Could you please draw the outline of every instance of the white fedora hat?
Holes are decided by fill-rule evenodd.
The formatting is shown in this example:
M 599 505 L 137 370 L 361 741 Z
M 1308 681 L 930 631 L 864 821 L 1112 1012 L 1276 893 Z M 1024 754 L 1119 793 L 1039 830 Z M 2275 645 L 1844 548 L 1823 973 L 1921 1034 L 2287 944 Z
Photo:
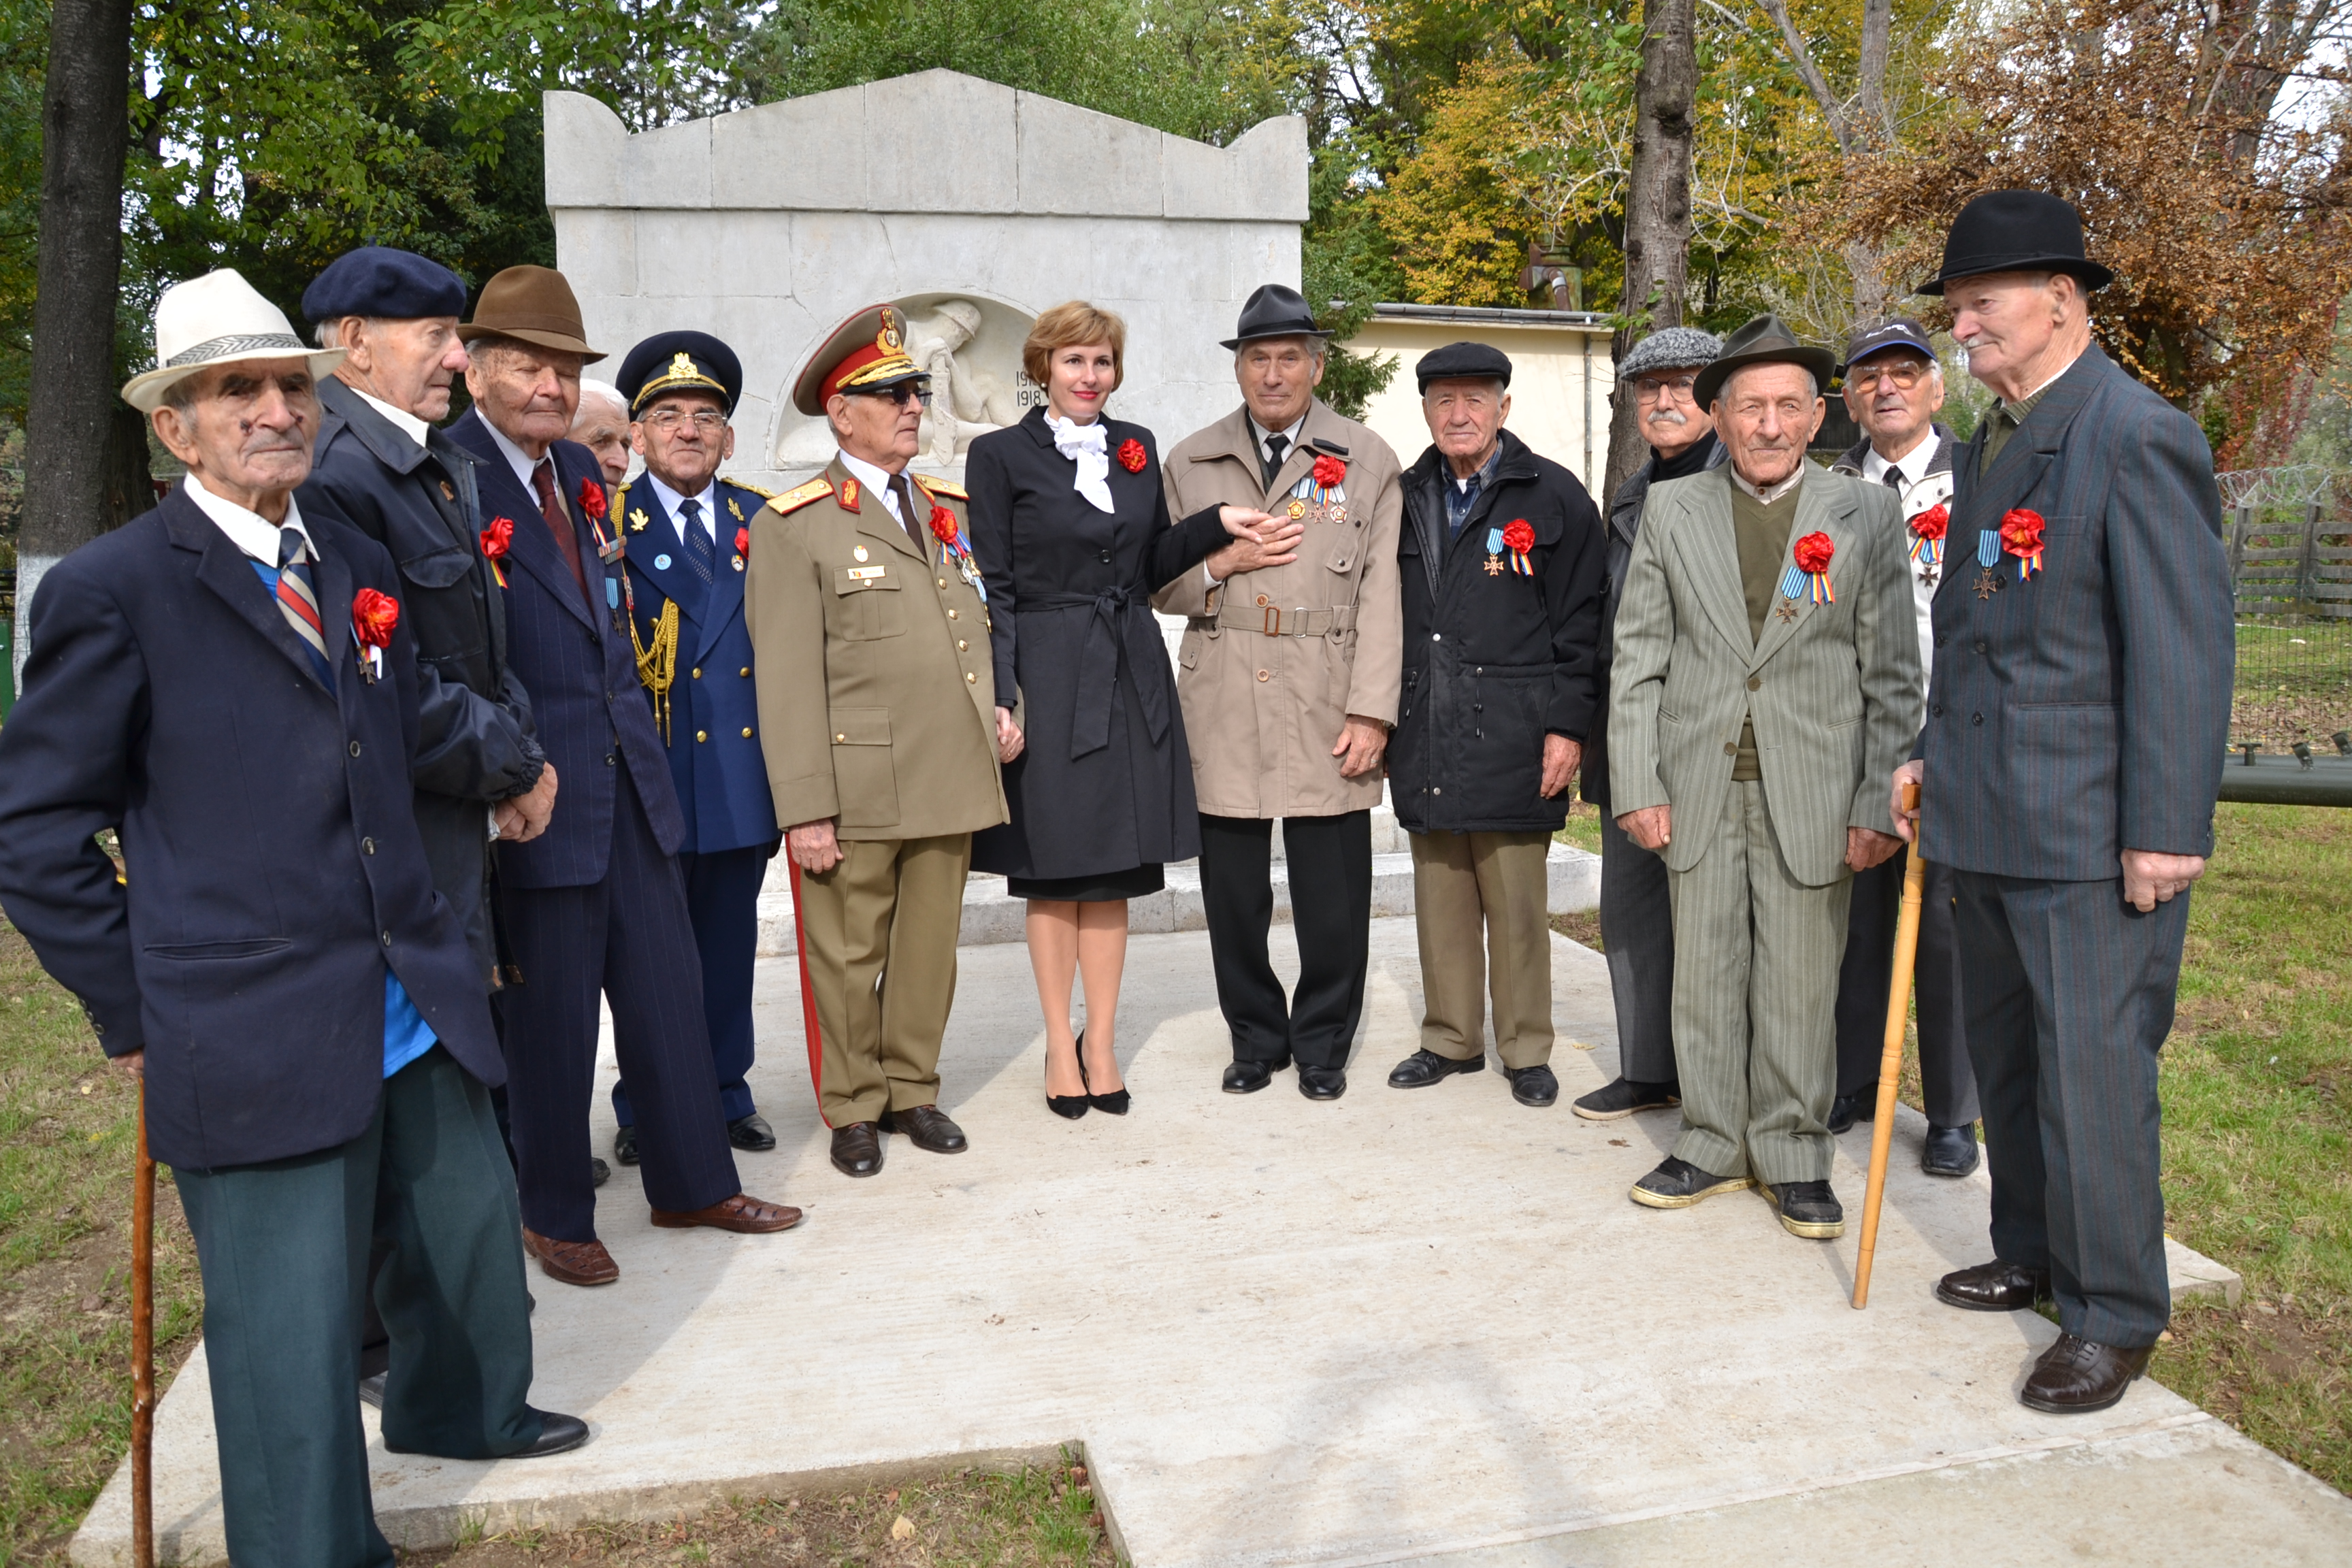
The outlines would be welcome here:
M 169 287 L 157 301 L 154 322 L 156 367 L 131 378 L 121 389 L 122 399 L 143 413 L 152 413 L 173 384 L 215 364 L 241 360 L 305 357 L 313 378 L 324 377 L 343 361 L 346 351 L 309 349 L 301 342 L 286 316 L 233 269 L 225 268 Z

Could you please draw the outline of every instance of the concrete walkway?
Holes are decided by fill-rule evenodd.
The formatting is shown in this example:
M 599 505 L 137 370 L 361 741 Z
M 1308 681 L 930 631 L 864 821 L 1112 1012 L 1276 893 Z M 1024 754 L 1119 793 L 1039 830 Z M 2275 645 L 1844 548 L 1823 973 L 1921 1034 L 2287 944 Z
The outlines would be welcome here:
M 1121 1547 L 1139 1566 L 1444 1563 L 1449 1568 L 1719 1563 L 1832 1565 L 1990 1562 L 2352 1563 L 2352 1503 L 2147 1381 L 2106 1414 L 2056 1419 L 2022 1409 L 2013 1391 L 2053 1330 L 2039 1316 L 1961 1314 L 1931 1300 L 1934 1276 L 1984 1256 L 1986 1186 L 1920 1176 L 1916 1117 L 1902 1123 L 1869 1310 L 1847 1306 L 1855 1244 L 1794 1241 L 1752 1195 L 1664 1215 L 1630 1205 L 1624 1190 L 1671 1143 L 1671 1115 L 1601 1124 L 1515 1106 L 1498 1072 L 1402 1094 L 1382 1081 L 1416 1037 L 1418 984 L 1412 922 L 1376 921 L 1367 1018 L 1345 1100 L 1308 1104 L 1287 1076 L 1249 1099 L 1217 1092 L 1226 1049 L 1199 933 L 1135 939 L 1120 1032 L 1135 1114 L 1063 1123 L 1042 1107 L 1042 1029 L 1022 947 L 965 949 L 943 1098 L 974 1139 L 971 1153 L 940 1159 L 893 1139 L 883 1174 L 856 1184 L 833 1173 L 809 1094 L 790 963 L 762 968 L 761 1097 L 782 1147 L 741 1161 L 750 1189 L 809 1208 L 802 1229 L 773 1239 L 652 1231 L 630 1171 L 604 1189 L 601 1228 L 625 1274 L 612 1289 L 570 1289 L 537 1276 L 538 1404 L 589 1416 L 596 1440 L 569 1457 L 492 1465 L 375 1457 L 378 1515 L 395 1542 L 445 1543 L 469 1520 L 490 1530 L 670 1514 L 718 1497 L 773 1494 L 1084 1443 Z M 159 1420 L 158 1533 L 183 1562 L 219 1560 L 218 1503 L 202 1356 L 173 1386 Z M 1598 957 L 1556 939 L 1557 1067 L 1570 1097 L 1614 1069 L 1605 970 Z M 127 1562 L 127 1478 L 115 1477 L 74 1546 L 77 1563 Z M 1867 1127 L 1846 1137 L 1835 1184 L 1856 1210 Z

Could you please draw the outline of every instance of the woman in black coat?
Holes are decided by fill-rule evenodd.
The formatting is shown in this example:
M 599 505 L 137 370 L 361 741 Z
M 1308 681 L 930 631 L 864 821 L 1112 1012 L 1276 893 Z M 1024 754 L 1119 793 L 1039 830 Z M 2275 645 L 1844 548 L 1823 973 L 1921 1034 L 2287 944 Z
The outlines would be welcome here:
M 1102 417 L 1102 405 L 1120 382 L 1125 329 L 1118 317 L 1075 301 L 1040 315 L 1024 350 L 1024 368 L 1048 396 L 1019 424 L 973 440 L 966 470 L 972 545 L 990 605 L 1000 742 L 1011 821 L 974 838 L 973 869 L 1007 875 L 1012 894 L 1030 900 L 1025 929 L 1047 1028 L 1047 1101 L 1067 1118 L 1095 1108 L 1123 1114 L 1129 1102 L 1115 1054 L 1116 1007 L 1127 939 L 1127 900 L 1161 889 L 1163 863 L 1196 857 L 1200 841 L 1190 759 L 1165 643 L 1149 604 L 1152 591 L 1206 563 L 1218 577 L 1280 562 L 1256 543 L 1260 510 L 1211 508 L 1171 527 L 1152 435 L 1141 426 Z M 1072 983 L 1084 973 L 1087 1022 L 1082 1050 L 1068 1021 Z

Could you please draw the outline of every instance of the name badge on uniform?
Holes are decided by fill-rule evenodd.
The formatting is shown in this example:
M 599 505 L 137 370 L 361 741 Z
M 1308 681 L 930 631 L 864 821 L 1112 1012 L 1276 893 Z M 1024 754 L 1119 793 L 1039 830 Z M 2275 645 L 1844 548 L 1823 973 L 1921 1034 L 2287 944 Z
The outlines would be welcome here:
M 878 564 L 864 567 L 856 567 L 846 569 L 846 576 L 852 581 L 868 581 L 879 579 L 885 576 L 887 568 L 883 565 Z

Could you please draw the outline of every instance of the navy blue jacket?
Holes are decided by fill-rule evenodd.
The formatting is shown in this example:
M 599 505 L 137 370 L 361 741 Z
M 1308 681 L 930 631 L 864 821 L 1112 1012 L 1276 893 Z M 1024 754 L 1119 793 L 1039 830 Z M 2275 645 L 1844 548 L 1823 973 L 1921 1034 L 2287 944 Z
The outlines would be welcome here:
M 625 571 L 616 563 L 600 563 L 595 533 L 578 503 L 583 483 L 603 493 L 602 471 L 588 447 L 565 440 L 551 444 L 559 493 L 572 521 L 593 604 L 583 598 L 531 491 L 515 475 L 477 409 L 471 409 L 448 430 L 452 439 L 486 460 L 478 472 L 483 515 L 515 523 L 506 567 L 509 662 L 530 697 L 540 742 L 558 775 L 556 803 L 547 832 L 527 844 L 499 844 L 499 879 L 504 886 L 529 888 L 590 886 L 604 879 L 613 837 L 618 768 L 625 765 L 660 848 L 675 855 L 684 831 L 662 744 L 636 674 L 635 657 L 623 612 Z M 603 532 L 614 538 L 609 517 Z
M 1913 755 L 1926 759 L 1923 851 L 1930 860 L 1970 871 L 2057 880 L 2117 879 L 2121 849 L 2206 856 L 2227 740 L 2234 664 L 2233 605 L 2210 448 L 2196 424 L 2091 348 L 2042 395 L 1986 475 L 1979 476 L 1986 426 L 1958 458 L 1945 574 L 1933 605 L 1934 658 L 1926 727 Z M 2017 507 L 2035 510 L 2045 520 L 2042 570 L 2022 582 L 2013 555 L 1979 566 L 1979 535 Z
M 686 851 L 704 854 L 773 845 L 778 836 L 771 790 L 758 731 L 751 643 L 742 611 L 750 521 L 766 505 L 767 496 L 722 479 L 716 486 L 717 524 L 713 581 L 706 595 L 685 558 L 679 525 L 665 510 L 652 484 L 642 477 L 619 488 L 612 507 L 627 538 L 626 568 L 633 581 L 637 635 L 650 650 L 665 605 L 677 603 L 678 631 L 667 741 L 670 772 L 683 817 Z
M 320 557 L 313 570 L 335 673 L 331 692 L 249 561 L 180 489 L 154 510 L 68 555 L 45 575 L 33 603 L 26 689 L 0 735 L 0 902 L 51 974 L 80 999 L 108 1055 L 144 1049 L 150 1144 L 159 1161 L 190 1169 L 246 1164 L 332 1148 L 366 1130 L 381 1096 L 386 963 L 454 1058 L 488 1085 L 505 1078 L 480 975 L 450 907 L 435 890 L 415 817 L 409 774 L 419 732 L 415 647 L 404 625 L 388 649 L 383 679 L 362 679 L 351 618 L 362 586 L 398 596 L 402 582 L 386 552 L 320 506 L 302 514 Z M 93 836 L 119 827 L 125 882 Z

